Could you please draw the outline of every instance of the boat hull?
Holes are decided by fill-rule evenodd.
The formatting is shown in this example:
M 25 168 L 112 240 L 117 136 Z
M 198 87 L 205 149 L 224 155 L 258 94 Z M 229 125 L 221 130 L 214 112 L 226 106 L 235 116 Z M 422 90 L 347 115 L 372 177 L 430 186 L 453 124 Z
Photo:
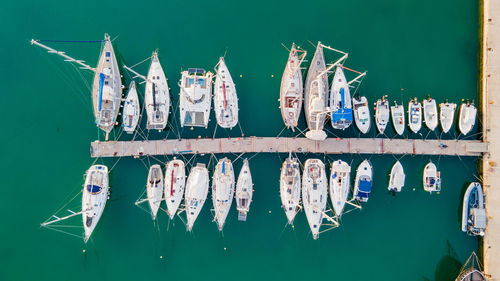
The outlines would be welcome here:
M 441 183 L 440 174 L 437 170 L 437 169 L 434 163 L 430 162 L 424 167 L 423 180 L 423 186 L 425 191 L 430 192 L 436 192 L 440 191 L 441 187 Z
M 240 171 L 237 182 L 236 187 L 236 191 L 235 195 L 237 206 L 237 210 L 239 214 L 238 219 L 242 221 L 246 221 L 247 214 L 249 212 L 253 194 L 253 183 L 248 161 L 247 159 L 243 160 L 243 165 Z
M 389 181 L 388 190 L 390 191 L 399 192 L 401 191 L 405 181 L 405 176 L 403 167 L 399 161 L 397 161 L 392 167 Z
M 301 186 L 300 167 L 297 159 L 289 157 L 283 162 L 280 175 L 280 194 L 282 205 L 286 215 L 289 224 L 293 224 L 293 222 L 299 207 L 300 207 L 300 196 Z
M 138 124 L 140 116 L 140 105 L 135 82 L 133 80 L 128 91 L 126 99 L 124 103 L 122 116 L 123 118 L 122 126 L 124 131 L 128 134 L 132 134 L 135 130 Z
M 441 104 L 440 105 L 440 120 L 441 126 L 443 133 L 448 133 L 453 125 L 455 112 L 457 104 L 453 103 L 443 103 Z
M 222 231 L 228 214 L 231 207 L 234 196 L 235 188 L 235 179 L 233 167 L 231 161 L 226 158 L 222 158 L 216 165 L 213 177 L 212 184 L 212 199 L 214 208 L 215 216 L 215 220 L 217 224 L 220 231 Z
M 163 130 L 166 126 L 168 119 L 170 104 L 170 95 L 166 77 L 159 60 L 156 52 L 152 54 L 151 64 L 148 72 L 145 91 L 145 104 L 147 115 L 147 130 Z
M 280 106 L 282 117 L 286 127 L 290 128 L 294 128 L 297 126 L 301 111 L 303 102 L 304 89 L 303 88 L 302 73 L 300 67 L 300 63 L 301 61 L 294 44 L 291 49 L 289 56 L 282 78 L 280 90 Z
M 205 165 L 198 163 L 197 166 L 193 167 L 190 172 L 188 178 L 186 182 L 185 192 L 185 196 L 186 216 L 187 220 L 186 225 L 188 231 L 191 231 L 194 224 L 207 198 L 209 186 L 209 178 L 208 171 Z
M 84 231 L 84 242 L 86 243 L 90 237 L 99 221 L 103 213 L 109 194 L 109 187 L 108 168 L 103 165 L 92 165 L 86 173 L 85 183 L 83 187 L 82 198 L 82 216 Z
M 434 99 L 426 99 L 423 101 L 424 121 L 425 123 L 428 128 L 432 131 L 437 127 L 438 123 L 438 116 L 436 103 Z
M 422 117 L 422 113 L 421 104 L 417 102 L 416 104 L 412 101 L 409 102 L 408 111 L 408 119 L 410 130 L 415 133 L 419 133 L 417 132 L 421 129 Z
M 319 232 L 322 222 L 327 200 L 327 180 L 325 171 L 325 167 L 322 161 L 318 159 L 307 159 L 304 165 L 304 170 L 302 182 L 302 195 L 305 213 L 314 239 L 319 238 Z
M 148 180 L 147 184 L 146 189 L 147 196 L 153 220 L 155 220 L 162 200 L 164 189 L 164 181 L 163 172 L 160 165 L 155 164 L 150 167 L 148 175 Z
M 185 171 L 185 165 L 182 160 L 174 159 L 176 160 L 169 161 L 166 166 L 165 179 L 165 183 L 164 196 L 167 207 L 167 211 L 171 220 L 172 220 L 176 213 L 184 195 L 186 178 Z
M 330 186 L 329 190 L 332 203 L 336 216 L 340 218 L 344 209 L 348 196 L 350 188 L 350 172 L 351 168 L 345 161 L 338 160 L 333 162 L 331 166 Z
M 187 126 L 192 127 L 202 127 L 207 128 L 209 120 L 212 94 L 212 80 L 213 74 L 210 72 L 206 72 L 201 69 L 190 69 L 187 71 L 183 71 L 180 83 L 179 106 L 179 110 L 181 127 Z
M 355 123 L 361 133 L 366 134 L 369 130 L 371 125 L 370 118 L 370 112 L 368 104 L 366 97 L 363 96 L 358 99 L 354 97 L 353 100 L 353 114 Z
M 368 160 L 364 160 L 358 167 L 356 173 L 355 183 L 354 187 L 353 198 L 361 202 L 368 202 L 371 191 L 372 185 L 372 166 Z
M 468 134 L 471 131 L 475 124 L 476 117 L 477 111 L 476 107 L 472 104 L 465 104 L 465 103 L 461 105 L 460 111 L 459 124 L 459 128 L 460 132 L 464 135 Z
M 405 127 L 405 121 L 404 106 L 402 105 L 394 105 L 396 106 L 391 106 L 391 112 L 392 122 L 395 130 L 398 135 L 403 135 Z
M 344 130 L 348 128 L 352 123 L 353 119 L 352 112 L 352 104 L 350 92 L 345 75 L 341 66 L 337 66 L 332 82 L 330 93 L 331 122 L 333 129 L 339 129 Z
M 223 128 L 233 128 L 238 122 L 238 99 L 235 85 L 223 58 L 221 57 L 219 61 L 214 86 L 214 110 L 217 122 L 217 124 Z
M 389 103 L 387 100 L 383 100 L 379 99 L 376 103 L 375 116 L 375 120 L 377 128 L 379 132 L 379 133 L 383 134 L 386 128 L 389 121 L 390 116 L 389 111 Z

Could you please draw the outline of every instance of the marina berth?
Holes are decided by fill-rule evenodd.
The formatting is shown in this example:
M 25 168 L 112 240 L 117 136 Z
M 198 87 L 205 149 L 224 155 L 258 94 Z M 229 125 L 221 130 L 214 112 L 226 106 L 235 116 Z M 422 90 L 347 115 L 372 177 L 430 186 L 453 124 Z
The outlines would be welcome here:
M 472 129 L 474 127 L 476 118 L 477 110 L 472 101 L 472 103 L 468 101 L 467 102 L 462 104 L 460 108 L 459 124 L 459 128 L 460 132 L 464 135 L 468 134 Z
M 251 173 L 250 171 L 248 159 L 243 159 L 243 165 L 240 171 L 237 182 L 236 187 L 236 192 L 235 197 L 237 205 L 238 216 L 238 220 L 242 221 L 246 221 L 247 215 L 249 211 L 252 200 L 253 192 L 253 185 Z
M 382 98 L 377 100 L 375 107 L 375 122 L 379 133 L 383 134 L 386 128 L 389 121 L 390 115 L 389 107 L 389 103 L 387 99 L 386 100 L 387 96 L 382 96 Z
M 231 162 L 228 158 L 224 158 L 219 160 L 215 168 L 212 181 L 212 199 L 214 208 L 215 216 L 215 220 L 218 226 L 219 231 L 222 231 L 228 214 L 231 207 L 234 196 L 235 188 L 235 179 L 233 167 Z
M 414 100 L 410 101 L 408 107 L 408 119 L 410 130 L 415 133 L 419 133 L 417 132 L 421 129 L 422 117 L 422 108 L 421 103 L 418 102 L 416 97 Z
M 327 180 L 324 163 L 318 159 L 309 159 L 305 161 L 302 183 L 302 195 L 304 208 L 309 225 L 314 239 L 319 237 L 319 231 L 322 223 L 327 201 Z
M 430 162 L 424 167 L 423 178 L 423 182 L 424 190 L 431 193 L 434 192 L 439 192 L 441 189 L 441 182 L 440 173 L 437 169 L 434 163 Z
M 367 202 L 369 198 L 371 192 L 372 186 L 372 166 L 368 160 L 364 160 L 358 167 L 356 173 L 355 184 L 353 194 L 353 198 L 361 202 Z
M 352 123 L 353 119 L 352 112 L 352 105 L 350 92 L 348 83 L 345 76 L 342 66 L 338 65 L 336 68 L 334 76 L 332 82 L 330 93 L 330 104 L 329 104 L 331 112 L 331 121 L 333 129 L 339 129 L 344 130 L 349 127 Z
M 301 111 L 304 97 L 304 92 L 302 76 L 301 65 L 306 56 L 306 51 L 300 50 L 293 44 L 291 49 L 289 55 L 281 81 L 280 92 L 280 106 L 282 117 L 286 127 L 293 130 L 297 126 Z
M 124 100 L 122 119 L 123 117 L 122 126 L 124 131 L 128 134 L 134 133 L 139 121 L 140 117 L 140 105 L 135 82 L 132 81 L 129 88 L 125 101 Z
M 145 104 L 147 115 L 147 130 L 163 130 L 166 126 L 170 108 L 170 95 L 166 77 L 159 60 L 157 50 L 152 55 L 146 82 L 145 97 Z
M 462 231 L 472 236 L 484 236 L 486 228 L 487 220 L 486 216 L 485 203 L 483 191 L 481 184 L 477 182 L 472 182 L 468 187 L 464 195 L 463 201 L 462 218 Z
M 94 165 L 90 167 L 86 173 L 85 182 L 82 194 L 82 215 L 84 231 L 84 241 L 86 244 L 88 240 L 93 232 L 101 217 L 109 196 L 109 187 L 108 168 L 103 165 Z
M 403 168 L 403 167 L 399 161 L 396 161 L 391 170 L 388 188 L 389 191 L 394 192 L 400 192 L 405 182 L 405 174 Z
M 196 220 L 207 198 L 209 186 L 209 179 L 208 170 L 204 164 L 200 163 L 193 167 L 190 172 L 186 183 L 185 192 L 185 208 L 187 220 L 186 225 L 188 231 L 191 231 Z
M 225 63 L 224 57 L 221 57 L 217 65 L 214 88 L 214 108 L 217 124 L 223 128 L 233 128 L 238 122 L 238 99 L 235 85 L 228 69 Z
M 330 196 L 335 214 L 339 218 L 341 217 L 345 204 L 347 200 L 350 189 L 350 175 L 351 167 L 345 162 L 341 160 L 339 160 L 332 162 L 331 167 L 330 185 L 329 188 Z
M 439 105 L 440 109 L 440 120 L 441 126 L 443 133 L 448 133 L 450 130 L 453 124 L 454 120 L 455 112 L 457 105 L 454 103 L 449 103 L 447 100 L 446 102 Z
M 283 162 L 280 174 L 280 194 L 282 205 L 284 210 L 289 224 L 292 225 L 297 212 L 300 207 L 300 199 L 301 185 L 300 168 L 299 163 L 297 158 L 293 158 L 290 153 L 288 158 Z
M 151 166 L 149 170 L 146 189 L 147 197 L 151 211 L 152 216 L 153 220 L 155 220 L 162 200 L 164 191 L 164 181 L 163 172 L 160 165 L 156 164 Z
M 212 79 L 213 75 L 211 72 L 207 72 L 203 69 L 195 68 L 189 68 L 188 70 L 181 73 L 182 77 L 180 81 L 180 92 L 179 97 L 180 103 L 179 107 L 181 127 L 187 126 L 196 127 L 202 127 L 207 128 L 209 120 L 212 94 Z
M 428 98 L 423 100 L 424 121 L 427 127 L 432 131 L 437 127 L 438 123 L 438 115 L 437 110 L 436 101 L 429 96 Z
M 167 208 L 167 212 L 169 215 L 170 219 L 173 219 L 178 209 L 183 197 L 185 189 L 186 178 L 185 169 L 185 165 L 183 161 L 178 159 L 174 159 L 166 164 L 165 181 L 164 195 Z
M 390 110 L 391 112 L 392 122 L 395 130 L 398 135 L 403 135 L 405 128 L 405 119 L 404 108 L 403 104 L 399 105 L 398 105 L 396 101 L 394 101 L 394 106 L 391 106 Z
M 368 103 L 366 97 L 362 96 L 360 97 L 353 97 L 353 112 L 355 123 L 358 128 L 361 132 L 361 133 L 365 134 L 369 131 L 371 123 L 370 118 L 371 118 Z

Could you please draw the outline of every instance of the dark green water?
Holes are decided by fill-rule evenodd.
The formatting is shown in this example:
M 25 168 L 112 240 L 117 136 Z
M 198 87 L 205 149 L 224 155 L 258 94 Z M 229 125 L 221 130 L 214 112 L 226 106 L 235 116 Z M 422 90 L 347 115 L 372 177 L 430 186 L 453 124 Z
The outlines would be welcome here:
M 259 154 L 250 161 L 255 185 L 254 199 L 247 223 L 239 222 L 233 206 L 222 236 L 210 218 L 211 200 L 207 203 L 190 234 L 178 218 L 169 223 L 164 214 L 154 226 L 148 214 L 132 204 L 143 191 L 147 170 L 139 159 L 121 159 L 111 173 L 112 195 L 100 224 L 88 246 L 76 238 L 39 228 L 41 222 L 81 189 L 83 173 L 93 161 L 89 156 L 89 142 L 98 138 L 92 115 L 90 95 L 84 81 L 91 81 L 91 75 L 82 72 L 83 80 L 73 67 L 29 44 L 30 39 L 100 40 L 105 32 L 118 37 L 114 42 L 116 50 L 126 63 L 133 64 L 149 56 L 157 47 L 175 100 L 177 96 L 181 68 L 200 67 L 210 70 L 227 49 L 226 61 L 237 85 L 240 103 L 240 122 L 246 135 L 276 136 L 283 127 L 277 101 L 281 76 L 288 53 L 281 45 L 295 42 L 308 50 L 310 60 L 314 49 L 308 41 L 320 41 L 350 53 L 346 66 L 369 72 L 360 90 L 371 102 L 387 92 L 390 100 L 408 101 L 412 97 L 424 98 L 429 93 L 440 103 L 446 98 L 458 103 L 463 98 L 476 99 L 478 7 L 474 1 L 397 1 L 352 1 L 235 2 L 231 1 L 149 1 L 138 4 L 134 1 L 64 2 L 56 1 L 4 3 L 0 13 L 3 25 L 0 77 L 3 91 L 2 185 L 0 204 L 4 222 L 0 235 L 0 280 L 153 280 L 312 280 L 452 280 L 472 250 L 477 250 L 478 241 L 460 232 L 460 204 L 466 183 L 476 179 L 475 158 L 431 157 L 442 172 L 442 192 L 438 195 L 425 194 L 421 185 L 422 169 L 430 158 L 405 156 L 402 160 L 407 176 L 404 191 L 394 197 L 386 192 L 388 173 L 395 160 L 393 156 L 367 156 L 374 166 L 375 186 L 370 200 L 361 211 L 354 211 L 343 216 L 341 227 L 322 234 L 317 241 L 312 240 L 303 211 L 297 215 L 294 229 L 285 226 L 286 218 L 280 207 L 278 178 L 282 155 Z M 97 60 L 99 44 L 66 44 L 50 44 L 94 65 Z M 357 166 L 363 159 L 357 155 L 329 155 L 325 160 L 343 159 Z M 213 136 L 213 120 L 211 130 L 184 131 L 183 136 Z M 228 132 L 219 129 L 216 136 L 239 135 L 239 129 Z M 357 131 L 351 129 L 337 136 L 358 136 Z M 111 167 L 116 159 L 99 160 Z M 148 67 L 145 63 L 136 69 L 145 73 Z M 163 133 L 150 136 L 155 138 L 166 137 Z M 208 156 L 196 159 L 208 163 Z M 242 161 L 236 161 L 235 167 L 238 171 Z M 157 160 L 141 159 L 147 164 Z M 368 136 L 376 135 L 373 127 Z M 305 157 L 325 157 L 311 154 Z

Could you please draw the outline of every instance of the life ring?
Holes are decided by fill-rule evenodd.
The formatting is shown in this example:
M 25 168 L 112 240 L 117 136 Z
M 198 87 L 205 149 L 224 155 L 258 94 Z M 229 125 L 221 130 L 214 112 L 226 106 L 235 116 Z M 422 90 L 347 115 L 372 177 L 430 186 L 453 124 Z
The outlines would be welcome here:
M 292 112 L 290 112 L 288 113 L 289 117 L 293 118 L 294 117 L 294 113 Z

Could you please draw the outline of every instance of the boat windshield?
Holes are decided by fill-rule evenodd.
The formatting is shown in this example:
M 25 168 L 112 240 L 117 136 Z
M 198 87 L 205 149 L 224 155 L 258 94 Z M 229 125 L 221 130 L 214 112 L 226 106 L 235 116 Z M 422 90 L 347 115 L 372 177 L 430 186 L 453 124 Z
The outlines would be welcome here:
M 91 193 L 92 194 L 98 194 L 102 191 L 102 187 L 101 187 L 97 185 L 87 185 L 87 191 Z

